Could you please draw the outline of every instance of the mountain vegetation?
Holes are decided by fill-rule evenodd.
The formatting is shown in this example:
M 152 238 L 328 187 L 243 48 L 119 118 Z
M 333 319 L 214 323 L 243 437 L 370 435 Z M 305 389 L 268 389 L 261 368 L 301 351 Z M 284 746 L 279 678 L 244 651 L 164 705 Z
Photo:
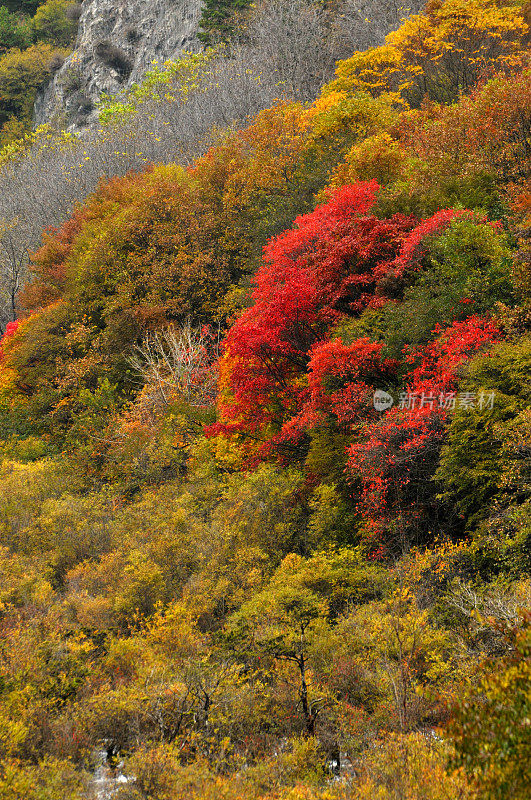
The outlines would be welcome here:
M 9 143 L 0 154 L 0 181 L 15 213 L 1 203 L 0 254 L 4 300 L 0 360 L 0 800 L 73 800 L 90 797 L 101 752 L 117 780 L 111 797 L 132 800 L 528 800 L 531 746 L 531 184 L 531 5 L 507 0 L 434 0 L 413 9 L 384 40 L 352 46 L 364 3 L 333 6 L 271 1 L 224 16 L 213 48 L 152 69 L 125 97 L 102 104 L 99 128 L 80 138 L 45 128 Z M 13 43 L 24 25 L 39 31 L 63 3 L 50 0 L 29 20 L 29 7 L 0 13 L 5 41 Z M 59 24 L 52 34 L 3 55 L 0 67 L 59 45 Z M 277 62 L 264 56 L 268 18 L 278 23 Z M 382 1 L 371 23 L 389 28 L 390 4 Z M 30 210 L 27 186 L 40 174 L 43 192 Z M 303 24 L 287 50 L 295 9 Z M 207 4 L 209 25 L 227 4 Z M 327 57 L 349 47 L 332 72 Z
M 38 92 L 61 65 L 68 53 L 76 35 L 79 4 L 73 0 L 47 0 L 43 3 L 27 2 L 1 3 L 0 11 L 0 146 L 15 140 L 31 129 L 34 102 Z

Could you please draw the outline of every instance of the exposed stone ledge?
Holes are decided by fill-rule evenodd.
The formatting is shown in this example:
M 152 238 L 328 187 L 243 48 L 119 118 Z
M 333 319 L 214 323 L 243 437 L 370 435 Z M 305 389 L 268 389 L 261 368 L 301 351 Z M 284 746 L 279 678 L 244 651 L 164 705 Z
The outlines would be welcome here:
M 196 51 L 200 49 L 196 34 L 201 11 L 201 0 L 83 0 L 78 35 L 74 51 L 37 98 L 35 106 L 35 124 L 40 125 L 47 122 L 58 123 L 69 130 L 80 130 L 97 120 L 96 104 L 103 92 L 117 97 L 133 83 L 139 81 L 152 63 L 178 57 L 184 51 Z

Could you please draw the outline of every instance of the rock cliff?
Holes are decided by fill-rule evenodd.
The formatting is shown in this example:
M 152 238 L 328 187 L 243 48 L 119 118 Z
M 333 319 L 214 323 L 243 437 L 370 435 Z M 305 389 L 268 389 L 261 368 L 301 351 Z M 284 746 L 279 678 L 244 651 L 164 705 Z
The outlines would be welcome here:
M 35 125 L 56 121 L 66 128 L 79 130 L 97 119 L 96 104 L 102 94 L 119 95 L 133 83 L 138 81 L 153 62 L 174 58 L 184 51 L 195 51 L 199 49 L 196 33 L 201 12 L 201 0 L 86 0 L 82 3 L 77 41 L 73 52 L 56 73 L 53 79 L 38 96 L 35 108 Z

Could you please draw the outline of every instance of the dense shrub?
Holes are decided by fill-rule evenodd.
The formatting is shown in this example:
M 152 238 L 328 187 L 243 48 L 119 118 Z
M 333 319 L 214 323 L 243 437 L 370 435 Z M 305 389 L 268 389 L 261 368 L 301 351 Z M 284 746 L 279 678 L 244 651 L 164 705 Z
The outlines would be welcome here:
M 70 0 L 46 0 L 38 9 L 31 22 L 31 27 L 36 40 L 50 43 L 56 46 L 67 47 L 74 43 L 79 17 L 72 14 L 77 5 Z
M 105 40 L 98 43 L 95 48 L 95 55 L 102 63 L 116 71 L 122 80 L 125 80 L 130 74 L 133 65 L 128 55 L 118 46 L 111 43 L 110 41 Z
M 0 110 L 0 124 L 4 124 L 8 120 L 15 117 L 25 120 L 31 118 L 36 93 L 50 76 L 53 65 L 58 56 L 66 56 L 65 51 L 48 44 L 37 44 L 23 51 L 14 49 L 0 60 L 0 92 L 2 96 L 2 106 Z

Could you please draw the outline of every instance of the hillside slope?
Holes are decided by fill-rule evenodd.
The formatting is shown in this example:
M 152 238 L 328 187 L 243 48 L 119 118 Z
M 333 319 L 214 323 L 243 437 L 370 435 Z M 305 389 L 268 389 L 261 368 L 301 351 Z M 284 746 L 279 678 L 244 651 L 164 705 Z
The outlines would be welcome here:
M 330 55 L 321 31 L 332 18 L 309 0 L 301 23 L 272 0 L 251 15 L 252 24 L 283 18 L 285 50 L 276 54 L 297 91 L 276 96 L 276 77 L 209 53 L 168 64 L 103 113 L 99 133 L 82 138 L 42 131 L 4 153 L 0 176 L 43 183 L 28 276 L 0 340 L 0 800 L 87 800 L 104 792 L 119 800 L 529 800 L 531 739 L 531 118 L 530 5 L 499 0 L 432 0 L 377 46 L 350 52 L 316 94 L 317 62 L 328 75 Z M 182 150 L 183 127 L 221 95 L 236 112 L 224 123 L 220 102 L 206 151 Z M 12 220 L 2 233 L 0 256 L 13 258 L 16 231 L 23 221 Z M 243 108 L 259 110 L 238 127 Z M 61 222 L 42 231 L 52 211 Z

